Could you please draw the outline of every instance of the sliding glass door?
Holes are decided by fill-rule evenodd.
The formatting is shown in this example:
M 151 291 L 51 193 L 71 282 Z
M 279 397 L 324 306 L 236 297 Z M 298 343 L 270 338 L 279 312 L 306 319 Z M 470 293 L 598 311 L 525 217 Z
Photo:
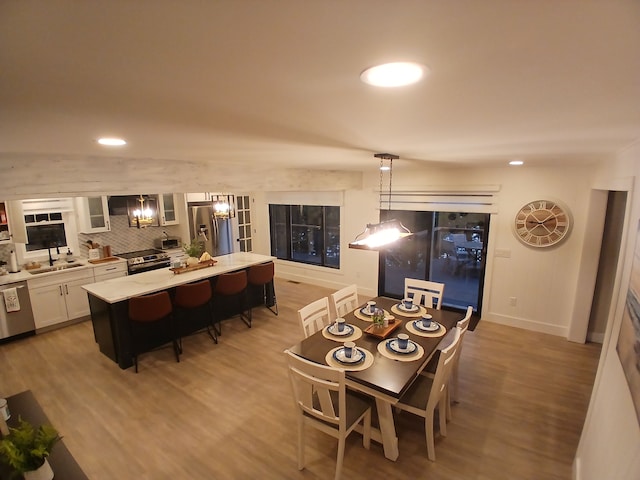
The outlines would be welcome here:
M 476 312 L 481 312 L 485 265 L 486 239 L 488 238 L 489 214 L 457 212 L 418 212 L 393 210 L 381 211 L 381 220 L 398 219 L 415 234 L 380 254 L 379 283 L 379 294 L 396 298 L 402 298 L 404 289 L 404 281 L 406 277 L 440 282 L 445 284 L 443 308 L 464 309 L 471 304 Z

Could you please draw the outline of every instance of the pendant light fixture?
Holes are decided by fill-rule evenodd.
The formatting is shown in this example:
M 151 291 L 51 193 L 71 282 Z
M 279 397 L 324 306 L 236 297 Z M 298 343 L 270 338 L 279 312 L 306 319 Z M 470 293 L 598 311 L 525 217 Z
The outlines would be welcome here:
M 235 211 L 234 204 L 235 202 L 234 195 L 217 195 L 213 202 L 214 214 L 214 218 L 227 219 L 231 217 L 235 217 Z
M 357 236 L 355 240 L 349 244 L 349 248 L 368 250 L 381 250 L 397 241 L 408 237 L 412 235 L 411 231 L 407 228 L 398 220 L 393 219 L 374 224 L 367 224 L 365 230 Z M 382 211 L 383 205 L 383 180 L 385 171 L 389 171 L 387 210 L 391 211 L 392 177 L 392 163 L 394 159 L 399 159 L 398 155 L 386 153 L 378 153 L 373 156 L 380 159 L 380 186 L 379 193 L 380 211 Z M 388 166 L 384 163 L 388 160 Z
M 135 200 L 135 204 L 129 206 L 129 220 L 130 226 L 134 226 L 138 229 L 157 224 L 157 218 L 156 211 L 153 207 L 153 201 L 149 198 L 140 194 Z

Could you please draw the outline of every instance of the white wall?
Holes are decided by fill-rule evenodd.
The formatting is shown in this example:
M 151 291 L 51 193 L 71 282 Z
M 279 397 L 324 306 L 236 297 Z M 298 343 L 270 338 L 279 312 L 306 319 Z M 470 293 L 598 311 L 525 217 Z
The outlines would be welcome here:
M 623 480 L 640 479 L 640 428 L 626 379 L 616 350 L 616 346 L 629 282 L 629 277 L 637 234 L 637 227 L 640 217 L 640 199 L 636 192 L 640 186 L 640 142 L 620 154 L 616 162 L 607 165 L 598 172 L 598 188 L 618 189 L 628 182 L 624 180 L 634 176 L 633 193 L 629 193 L 629 205 L 622 253 L 623 257 L 619 263 L 619 273 L 614 290 L 613 304 L 605 334 L 605 340 L 591 399 L 589 408 L 574 462 L 574 479 L 581 480 L 619 479 Z
M 361 294 L 373 296 L 377 295 L 378 252 L 348 250 L 348 242 L 364 229 L 365 223 L 378 222 L 377 195 L 372 189 L 351 189 L 342 192 L 341 219 L 341 269 L 325 268 L 278 260 L 275 274 L 281 278 L 338 289 L 346 285 L 357 283 Z M 255 201 L 253 206 L 256 232 L 255 236 L 254 251 L 258 253 L 270 254 L 268 211 L 269 194 L 264 192 L 254 192 L 253 197 Z M 318 195 L 314 192 L 291 192 L 290 196 L 291 202 L 304 200 L 306 195 L 312 205 Z M 284 192 L 278 199 L 284 202 L 287 196 Z

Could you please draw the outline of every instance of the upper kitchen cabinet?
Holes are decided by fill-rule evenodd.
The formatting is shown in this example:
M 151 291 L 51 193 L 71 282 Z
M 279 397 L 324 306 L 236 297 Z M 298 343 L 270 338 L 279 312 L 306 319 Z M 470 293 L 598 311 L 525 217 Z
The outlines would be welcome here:
M 212 194 L 211 192 L 208 192 L 204 193 L 187 193 L 186 196 L 186 201 L 189 202 L 211 202 L 215 198 L 215 194 Z
M 19 199 L 14 201 L 0 202 L 0 244 L 11 243 L 27 243 L 26 231 L 22 207 L 22 203 Z
M 159 202 L 160 218 L 160 225 L 175 225 L 179 223 L 179 219 L 177 210 L 176 206 L 178 205 L 177 195 L 172 193 L 164 193 L 158 195 Z
M 107 196 L 95 196 L 93 197 L 80 197 L 76 199 L 76 208 L 78 219 L 79 233 L 94 233 L 110 231 L 110 226 Z
M 0 243 L 5 243 L 11 241 L 11 234 L 8 219 L 7 208 L 4 202 L 0 202 Z

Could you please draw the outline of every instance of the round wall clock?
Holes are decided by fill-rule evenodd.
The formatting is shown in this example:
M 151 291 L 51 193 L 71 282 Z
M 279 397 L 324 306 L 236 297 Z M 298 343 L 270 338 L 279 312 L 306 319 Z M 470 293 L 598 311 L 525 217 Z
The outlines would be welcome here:
M 548 200 L 535 200 L 524 205 L 515 215 L 514 227 L 514 231 L 517 238 L 526 245 L 534 247 L 548 247 L 556 245 L 568 236 L 571 228 L 571 218 L 568 209 L 556 201 Z

